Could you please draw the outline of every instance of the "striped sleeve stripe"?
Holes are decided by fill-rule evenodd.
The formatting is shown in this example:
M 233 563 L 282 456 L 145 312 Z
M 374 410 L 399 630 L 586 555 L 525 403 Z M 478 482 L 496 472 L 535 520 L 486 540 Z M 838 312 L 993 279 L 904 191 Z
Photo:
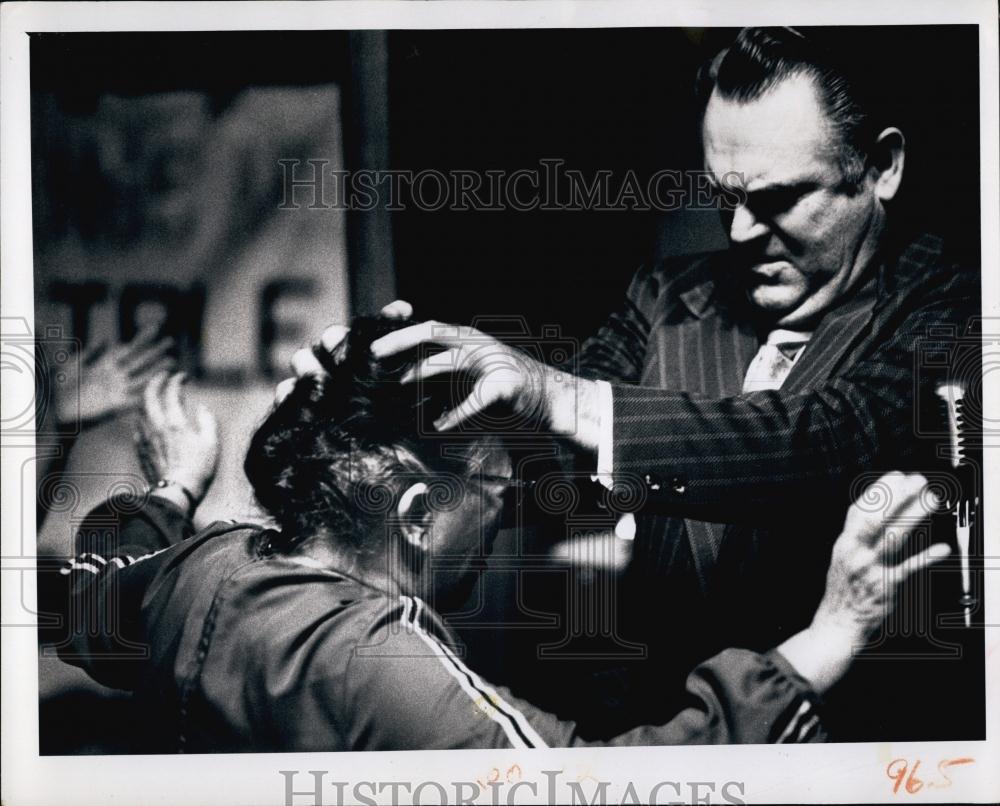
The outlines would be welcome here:
M 796 742 L 799 743 L 806 741 L 808 738 L 820 724 L 820 720 L 818 715 L 813 714 L 812 718 L 803 724 L 796 737 Z
M 803 724 L 803 719 L 811 712 L 811 704 L 809 700 L 804 700 L 798 709 L 792 717 L 777 740 L 777 743 L 781 743 L 799 740 L 799 732 Z
M 129 564 L 132 564 L 140 562 L 156 556 L 168 550 L 171 547 L 167 547 L 133 558 L 127 554 L 126 556 Z
M 528 748 L 529 746 L 525 739 L 515 730 L 512 722 L 501 714 L 498 709 L 489 707 L 483 708 L 480 704 L 486 700 L 486 695 L 475 688 L 472 683 L 472 678 L 450 661 L 443 646 L 421 628 L 412 618 L 417 609 L 413 600 L 404 596 L 404 610 L 402 618 L 403 627 L 411 630 L 421 638 L 431 649 L 436 657 L 440 658 L 447 672 L 456 680 L 460 687 L 470 698 L 477 707 L 501 726 L 512 746 L 516 748 Z
M 164 548 L 135 558 L 130 555 L 122 555 L 109 558 L 93 553 L 83 553 L 58 570 L 60 574 L 66 576 L 77 570 L 84 570 L 97 575 L 103 570 L 93 563 L 98 563 L 102 566 L 107 566 L 109 562 L 120 568 L 151 558 L 168 549 Z
M 424 603 L 417 597 L 404 597 L 405 604 L 402 619 L 403 625 L 412 629 L 433 651 L 452 676 L 480 709 L 501 726 L 514 747 L 522 748 L 547 747 L 546 743 L 536 732 L 522 713 L 502 699 L 493 688 L 488 685 L 463 663 L 448 646 L 421 627 L 420 618 Z
M 60 569 L 60 573 L 63 575 L 68 575 L 72 572 L 82 570 L 96 575 L 100 574 L 100 569 L 91 563 L 74 560 L 69 565 Z

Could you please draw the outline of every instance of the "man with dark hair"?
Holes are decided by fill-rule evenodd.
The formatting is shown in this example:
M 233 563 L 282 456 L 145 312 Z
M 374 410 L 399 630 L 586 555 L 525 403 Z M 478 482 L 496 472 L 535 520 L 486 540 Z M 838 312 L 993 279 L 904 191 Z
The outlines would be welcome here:
M 844 182 L 854 186 L 861 182 L 877 134 L 885 127 L 878 124 L 885 116 L 865 91 L 865 84 L 831 53 L 792 28 L 764 29 L 749 28 L 742 31 L 732 45 L 722 50 L 700 70 L 696 80 L 696 94 L 704 107 L 715 92 L 719 98 L 744 104 L 759 99 L 783 81 L 802 76 L 809 78 L 831 129 Z
M 978 310 L 978 272 L 951 257 L 940 238 L 912 232 L 891 214 L 904 171 L 905 139 L 899 128 L 877 122 L 874 108 L 834 58 L 797 30 L 747 28 L 706 68 L 698 81 L 705 105 L 701 123 L 705 165 L 722 187 L 738 176 L 739 205 L 722 213 L 731 245 L 726 252 L 645 265 L 632 280 L 624 305 L 582 349 L 571 369 L 544 366 L 473 329 L 427 322 L 395 332 L 372 345 L 380 357 L 427 342 L 445 346 L 450 361 L 426 360 L 406 380 L 417 381 L 448 371 L 466 371 L 478 379 L 473 393 L 442 418 L 437 427 L 447 431 L 498 399 L 539 415 L 541 425 L 575 445 L 585 466 L 605 483 L 637 486 L 635 547 L 627 579 L 627 633 L 649 645 L 651 658 L 631 684 L 633 710 L 618 709 L 633 721 L 648 712 L 648 690 L 723 645 L 766 647 L 802 626 L 819 595 L 837 517 L 867 475 L 896 467 L 906 470 L 936 468 L 938 444 L 915 436 L 915 423 L 934 408 L 934 377 L 920 369 L 913 349 L 928 334 L 964 336 Z M 883 643 L 865 687 L 846 693 L 840 738 L 918 739 L 971 738 L 983 734 L 981 646 L 959 627 L 942 627 L 937 615 L 957 611 L 958 572 L 920 581 L 921 613 L 929 614 L 908 634 Z M 916 710 L 906 704 L 929 690 L 956 692 Z
M 949 552 L 940 544 L 898 564 L 895 557 L 919 532 L 914 527 L 936 503 L 919 475 L 888 474 L 880 481 L 895 497 L 889 530 L 859 507 L 852 507 L 834 551 L 824 596 L 810 624 L 766 654 L 729 648 L 695 668 L 684 683 L 684 705 L 661 722 L 655 721 L 604 741 L 590 742 L 576 727 L 487 682 L 462 660 L 452 632 L 433 606 L 465 598 L 495 537 L 504 492 L 512 483 L 510 458 L 499 440 L 478 430 L 450 439 L 447 457 L 421 421 L 440 416 L 444 394 L 396 384 L 409 362 L 372 360 L 369 344 L 388 323 L 357 322 L 324 374 L 300 379 L 255 433 L 244 464 L 256 496 L 281 530 L 224 522 L 193 535 L 189 517 L 214 476 L 216 452 L 194 449 L 215 423 L 187 414 L 176 382 L 155 382 L 146 394 L 146 433 L 157 449 L 155 475 L 166 481 L 148 500 L 116 508 L 114 499 L 87 518 L 81 530 L 81 554 L 63 571 L 68 588 L 58 611 L 71 628 L 59 654 L 105 684 L 135 690 L 146 729 L 134 749 L 140 752 L 322 751 L 708 743 L 813 742 L 826 737 L 818 697 L 849 670 L 853 648 L 881 625 L 896 584 Z M 894 582 L 886 588 L 876 584 L 887 574 Z M 119 529 L 107 535 L 110 515 Z

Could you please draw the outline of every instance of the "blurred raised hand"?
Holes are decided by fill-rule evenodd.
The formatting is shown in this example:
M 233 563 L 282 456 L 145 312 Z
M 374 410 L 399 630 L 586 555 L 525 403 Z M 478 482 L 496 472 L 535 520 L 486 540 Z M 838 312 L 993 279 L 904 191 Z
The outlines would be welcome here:
M 154 485 L 164 482 L 158 489 L 166 496 L 193 509 L 204 498 L 216 473 L 219 457 L 218 427 L 214 415 L 202 404 L 193 407 L 185 398 L 183 390 L 184 375 L 160 372 L 148 383 L 143 393 L 143 409 L 137 436 L 137 446 L 140 463 L 149 482 Z
M 153 329 L 140 330 L 130 342 L 99 346 L 84 351 L 78 360 L 64 370 L 64 379 L 55 388 L 55 414 L 60 426 L 76 422 L 83 426 L 90 425 L 135 407 L 139 404 L 144 389 L 155 375 L 171 368 L 174 361 L 166 355 L 174 343 L 170 338 L 156 339 L 157 331 Z

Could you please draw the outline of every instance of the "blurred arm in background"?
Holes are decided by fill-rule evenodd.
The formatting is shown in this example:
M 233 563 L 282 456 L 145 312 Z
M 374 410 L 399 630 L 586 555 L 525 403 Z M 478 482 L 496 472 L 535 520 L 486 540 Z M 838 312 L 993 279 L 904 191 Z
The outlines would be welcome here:
M 65 648 L 73 631 L 78 629 L 80 615 L 70 606 L 78 579 L 101 571 L 110 562 L 119 567 L 125 567 L 180 542 L 194 533 L 192 518 L 197 507 L 207 493 L 215 476 L 219 455 L 217 420 L 204 405 L 189 407 L 183 397 L 183 375 L 159 371 L 142 390 L 143 407 L 136 447 L 145 473 L 152 486 L 146 500 L 138 503 L 126 497 L 112 497 L 90 512 L 78 532 L 75 558 L 59 571 L 59 579 L 39 587 L 39 613 L 56 617 L 49 628 L 40 627 L 41 641 Z M 95 640 L 118 641 L 119 625 L 112 625 L 112 629 L 103 631 Z M 141 592 L 151 576 L 141 574 L 130 577 L 139 581 L 134 590 Z M 154 573 L 158 562 L 144 564 L 145 572 Z M 120 590 L 120 595 L 128 597 L 128 590 Z
M 141 400 L 143 391 L 152 378 L 173 366 L 173 359 L 167 355 L 174 342 L 167 338 L 156 340 L 157 330 L 147 329 L 138 332 L 131 342 L 112 345 L 103 344 L 82 351 L 76 360 L 68 362 L 58 375 L 49 373 L 49 422 L 45 423 L 45 431 L 58 434 L 58 442 L 48 450 L 39 451 L 36 470 L 39 491 L 51 484 L 52 478 L 63 472 L 77 436 L 84 430 L 133 409 Z M 37 514 L 36 527 L 40 527 L 47 513 L 43 496 L 37 498 Z

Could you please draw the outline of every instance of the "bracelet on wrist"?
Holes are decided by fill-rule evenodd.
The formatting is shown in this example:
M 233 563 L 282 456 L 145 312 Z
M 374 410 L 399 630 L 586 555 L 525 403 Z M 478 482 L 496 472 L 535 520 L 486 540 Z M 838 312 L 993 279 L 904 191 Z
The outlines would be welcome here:
M 188 488 L 179 482 L 168 478 L 162 478 L 155 483 L 155 488 L 162 489 L 171 486 L 177 487 L 185 496 L 192 512 L 196 509 L 198 501 Z

